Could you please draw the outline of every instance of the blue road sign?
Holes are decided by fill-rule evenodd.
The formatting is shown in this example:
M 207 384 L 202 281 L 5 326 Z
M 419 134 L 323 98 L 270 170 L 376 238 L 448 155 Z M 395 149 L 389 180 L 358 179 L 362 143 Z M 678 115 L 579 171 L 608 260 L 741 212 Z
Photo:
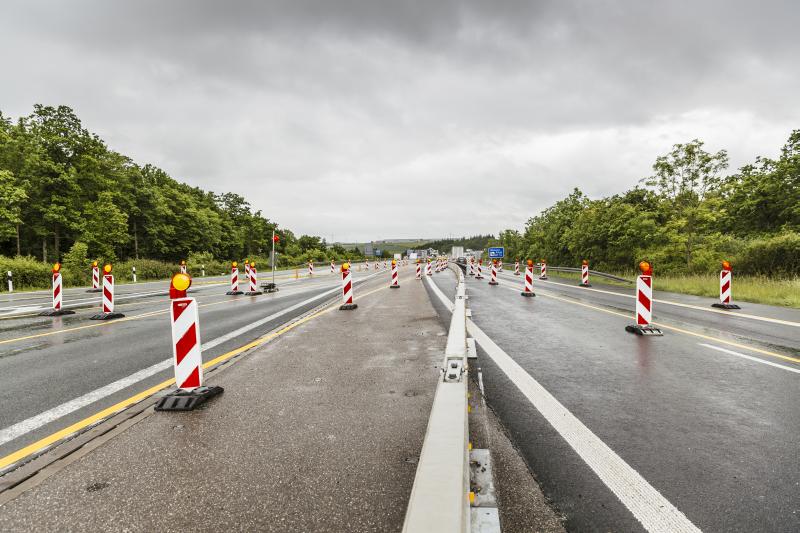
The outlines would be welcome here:
M 374 250 L 374 254 L 376 257 L 380 257 L 382 254 L 382 250 L 380 249 L 376 249 Z
M 488 250 L 488 255 L 490 259 L 500 259 L 504 258 L 504 247 L 490 247 Z

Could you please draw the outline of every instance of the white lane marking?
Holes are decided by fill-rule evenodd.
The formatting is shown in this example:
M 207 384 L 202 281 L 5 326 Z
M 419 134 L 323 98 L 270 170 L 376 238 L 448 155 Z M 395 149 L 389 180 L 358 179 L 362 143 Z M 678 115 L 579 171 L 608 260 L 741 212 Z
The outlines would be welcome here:
M 725 353 L 731 355 L 778 368 L 795 373 L 800 373 L 800 369 L 788 367 L 788 366 L 765 360 L 720 347 L 704 343 L 697 343 L 701 346 Z
M 0 445 L 4 444 L 75 411 L 102 399 L 152 376 L 172 366 L 172 359 L 168 358 L 149 367 L 78 397 L 39 414 L 0 430 Z M 307 299 L 227 334 L 218 337 L 202 345 L 202 351 L 209 350 L 240 335 L 278 318 L 299 308 L 341 290 L 338 286 L 308 299 Z M 284 296 L 279 294 L 276 298 Z
M 743 313 L 727 311 L 676 302 L 654 298 L 653 301 L 673 306 L 686 308 L 738 318 L 755 320 L 795 327 L 800 327 L 800 322 L 796 322 L 785 320 Z M 579 286 L 535 278 L 534 282 L 556 285 L 578 290 L 582 292 L 586 291 L 590 291 L 626 298 L 634 299 L 637 297 L 632 294 L 624 294 L 616 292 L 594 288 L 579 287 Z
M 485 351 L 550 424 L 628 509 L 646 530 L 660 533 L 697 532 L 701 531 L 689 519 L 666 499 L 635 470 L 622 459 L 496 344 L 478 327 L 467 318 L 467 329 Z M 434 292 L 442 293 L 437 286 L 431 283 Z M 439 294 L 439 298 L 444 298 L 444 294 Z

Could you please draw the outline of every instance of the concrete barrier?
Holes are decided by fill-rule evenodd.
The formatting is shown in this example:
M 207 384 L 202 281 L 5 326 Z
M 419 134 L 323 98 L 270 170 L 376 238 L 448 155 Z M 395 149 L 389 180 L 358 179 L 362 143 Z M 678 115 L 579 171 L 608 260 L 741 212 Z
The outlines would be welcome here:
M 458 284 L 443 362 L 444 372 L 437 386 L 420 458 L 406 514 L 403 531 L 407 533 L 463 533 L 470 530 L 468 421 L 467 384 L 466 299 L 464 277 L 461 269 L 457 268 Z

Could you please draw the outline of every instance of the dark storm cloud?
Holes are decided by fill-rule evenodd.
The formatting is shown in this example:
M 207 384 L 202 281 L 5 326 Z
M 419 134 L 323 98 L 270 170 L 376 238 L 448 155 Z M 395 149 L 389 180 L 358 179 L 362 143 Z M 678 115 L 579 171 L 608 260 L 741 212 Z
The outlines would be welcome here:
M 800 17 L 799 3 L 673 2 L 189 2 L 96 2 L 7 2 L 2 8 L 0 110 L 9 115 L 26 114 L 34 102 L 70 105 L 116 149 L 161 166 L 177 177 L 215 190 L 249 191 L 250 202 L 289 227 L 343 239 L 483 232 L 520 224 L 576 185 L 593 195 L 622 191 L 647 173 L 654 158 L 675 143 L 703 137 L 711 149 L 728 148 L 735 163 L 774 153 L 800 117 L 794 100 L 799 88 L 797 28 Z M 452 217 L 454 207 L 471 216 Z

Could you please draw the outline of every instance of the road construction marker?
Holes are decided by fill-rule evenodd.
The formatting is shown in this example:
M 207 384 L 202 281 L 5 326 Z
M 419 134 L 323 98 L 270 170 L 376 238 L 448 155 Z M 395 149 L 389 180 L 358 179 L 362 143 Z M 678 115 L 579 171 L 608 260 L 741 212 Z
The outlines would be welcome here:
M 421 268 L 420 261 L 418 258 L 416 261 L 416 278 L 414 279 L 421 280 Z
M 477 267 L 477 271 L 475 275 L 475 279 L 485 279 L 482 275 L 482 259 L 479 259 L 478 262 Z
M 335 261 L 331 260 L 330 265 L 330 270 L 331 274 L 335 274 Z
M 661 331 L 651 325 L 652 317 L 652 267 L 648 261 L 642 261 L 638 264 L 642 274 L 637 277 L 636 289 L 637 295 L 635 311 L 636 324 L 626 326 L 626 331 L 639 335 L 656 336 L 664 335 Z
M 181 260 L 180 265 L 180 273 L 186 274 L 187 272 L 187 267 L 186 262 L 185 260 Z
M 112 266 L 110 263 L 104 265 L 103 270 L 102 307 L 102 312 L 90 317 L 91 320 L 110 320 L 124 317 L 123 313 L 114 312 L 114 277 L 112 273 Z
M 585 287 L 591 287 L 589 280 L 589 265 L 588 260 L 584 259 L 581 266 L 581 282 L 578 286 Z
M 244 292 L 239 290 L 238 275 L 238 263 L 234 260 L 231 265 L 231 276 L 230 280 L 231 284 L 231 290 L 226 293 L 226 295 L 240 295 Z M 247 271 L 249 268 L 249 264 L 245 263 Z
M 353 310 L 357 308 L 357 304 L 353 303 L 353 293 L 352 276 L 350 270 L 350 264 L 346 262 L 341 266 L 342 280 L 342 284 L 343 304 L 338 308 L 341 310 Z
M 40 312 L 38 316 L 58 316 L 74 314 L 75 312 L 71 310 L 62 309 L 63 293 L 61 269 L 61 264 L 57 262 L 53 265 L 52 272 L 52 309 Z
M 720 302 L 712 304 L 713 307 L 729 310 L 736 309 L 742 309 L 737 305 L 732 303 L 732 271 L 730 262 L 725 259 L 722 263 L 722 269 L 720 272 L 720 297 L 719 295 Z
M 203 386 L 203 369 L 198 307 L 196 299 L 186 296 L 186 292 L 191 285 L 191 278 L 186 272 L 174 275 L 171 282 L 171 296 L 175 296 L 170 303 L 172 346 L 175 380 L 178 390 L 160 399 L 155 407 L 155 411 L 190 411 L 201 405 L 211 398 L 223 392 L 222 387 L 216 386 L 211 387 Z M 255 267 L 251 264 L 251 276 Z
M 257 270 L 255 262 L 251 262 L 250 266 L 249 281 L 249 290 L 244 295 L 252 296 L 264 294 L 258 290 L 257 279 Z
M 532 297 L 536 295 L 533 291 L 533 273 L 534 265 L 532 260 L 527 260 L 527 264 L 525 270 L 524 289 L 520 294 L 525 297 Z
M 390 288 L 399 288 L 399 284 L 398 267 L 397 262 L 394 258 L 391 262 L 391 277 Z
M 497 269 L 499 272 L 503 272 L 503 262 L 501 258 L 497 263 Z
M 540 263 L 540 274 L 539 279 L 542 280 L 546 280 L 548 279 L 547 274 L 547 267 L 546 260 L 542 259 Z
M 92 288 L 85 292 L 94 293 L 101 292 L 100 283 L 100 269 L 97 261 L 92 261 Z
M 431 258 L 427 259 L 426 268 L 426 275 L 428 276 L 432 276 L 432 273 Z
M 313 274 L 314 266 L 312 261 L 309 261 L 308 264 L 308 275 L 309 277 L 313 276 Z
M 498 285 L 497 278 L 497 273 L 498 269 L 497 260 L 493 260 L 492 264 L 491 265 L 491 277 L 489 283 L 489 285 L 495 286 Z
M 520 275 L 519 264 L 519 260 L 516 260 L 514 266 L 514 275 Z

